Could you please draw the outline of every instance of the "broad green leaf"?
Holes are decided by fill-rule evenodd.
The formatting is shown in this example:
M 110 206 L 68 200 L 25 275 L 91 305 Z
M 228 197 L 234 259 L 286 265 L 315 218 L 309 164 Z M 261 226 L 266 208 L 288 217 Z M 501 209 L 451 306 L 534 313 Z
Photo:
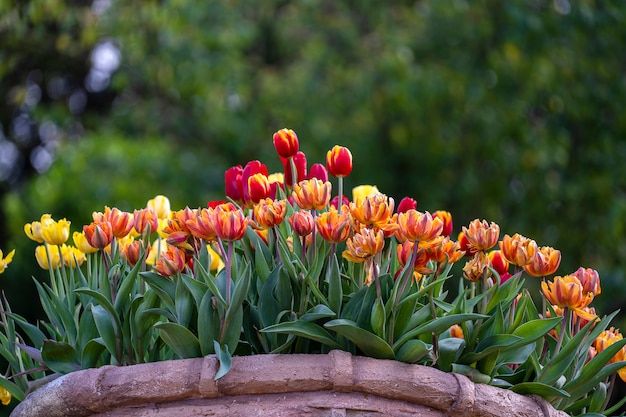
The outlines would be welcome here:
M 376 335 L 380 337 L 384 337 L 385 335 L 386 314 L 384 306 L 381 299 L 376 299 L 376 300 L 372 308 L 370 322 L 371 327 Z
M 12 398 L 19 402 L 23 401 L 25 396 L 25 392 L 16 384 L 12 382 L 5 378 L 0 378 L 0 386 L 7 390 L 11 395 Z
M 79 288 L 75 290 L 78 293 L 86 294 L 93 298 L 97 303 L 99 305 L 103 307 L 109 315 L 114 327 L 116 335 L 119 335 L 121 331 L 121 321 L 111 301 L 102 294 L 96 291 L 92 290 L 88 288 Z
M 66 343 L 47 339 L 43 343 L 41 354 L 44 364 L 51 370 L 60 374 L 66 374 L 80 369 L 80 364 L 78 358 L 78 354 L 74 347 Z
M 226 301 L 224 298 L 217 285 L 216 278 L 209 274 L 205 269 L 202 264 L 199 264 L 197 269 L 199 275 L 203 280 L 213 295 L 215 296 L 218 303 L 221 307 L 225 309 L 227 305 Z
M 104 343 L 101 338 L 97 338 L 89 341 L 85 346 L 82 351 L 80 360 L 82 369 L 97 367 L 99 361 L 102 357 L 104 352 L 106 351 L 106 347 Z
M 563 397 L 567 398 L 570 396 L 568 392 L 557 388 L 553 386 L 537 382 L 525 382 L 514 385 L 509 389 L 519 394 L 526 395 L 532 395 L 530 394 L 538 395 L 545 399 L 549 401 L 555 398 Z
M 394 343 L 394 348 L 397 348 L 407 341 L 416 337 L 421 334 L 428 334 L 433 333 L 438 334 L 451 327 L 452 325 L 461 323 L 468 320 L 475 320 L 488 317 L 484 315 L 472 313 L 468 313 L 464 314 L 456 314 L 440 317 L 429 321 L 406 333 Z
M 292 334 L 296 336 L 303 337 L 313 340 L 335 349 L 340 349 L 341 347 L 324 328 L 312 322 L 300 320 L 298 321 L 279 323 L 265 328 L 260 331 L 263 333 L 273 333 Z
M 203 297 L 198 310 L 198 337 L 202 355 L 206 355 L 211 353 L 215 353 L 213 349 L 214 343 L 219 337 L 219 318 L 216 311 L 213 307 L 213 298 L 211 293 L 207 292 Z
M 303 315 L 300 318 L 301 321 L 315 321 L 320 319 L 329 318 L 333 318 L 337 316 L 327 305 L 319 304 L 314 307 L 310 309 Z
M 24 331 L 35 347 L 41 348 L 43 342 L 46 337 L 40 329 L 26 321 L 26 319 L 19 315 L 12 313 L 7 312 L 6 315 L 14 320 L 17 325 Z
M 334 331 L 350 340 L 367 356 L 382 359 L 393 359 L 395 356 L 393 349 L 382 339 L 376 335 L 361 328 L 355 322 L 344 319 L 336 319 L 326 323 L 324 327 Z
M 117 293 L 114 307 L 118 315 L 122 313 L 124 306 L 131 302 L 130 295 L 132 290 L 135 286 L 137 282 L 137 278 L 142 266 L 142 262 L 138 262 L 127 274 L 122 274 L 122 281 L 117 291 Z
M 409 363 L 416 363 L 423 358 L 430 354 L 431 350 L 431 346 L 427 344 L 420 340 L 410 340 L 401 347 L 395 355 L 395 359 L 402 362 Z
M 176 285 L 173 281 L 154 272 L 142 272 L 140 275 L 159 297 L 161 300 L 171 311 L 175 311 L 175 301 Z
M 340 271 L 339 265 L 336 254 L 335 254 L 330 261 L 330 268 L 328 268 L 326 275 L 326 279 L 328 283 L 328 302 L 331 309 L 339 315 L 342 304 L 343 295 Z
M 443 371 L 450 372 L 452 364 L 456 362 L 461 354 L 465 346 L 465 340 L 461 338 L 451 337 L 450 338 L 440 339 L 438 342 L 438 350 L 437 367 Z M 412 342 L 410 341 L 406 343 Z
M 121 345 L 118 343 L 112 322 L 109 313 L 100 305 L 91 305 L 91 310 L 98 332 L 110 354 L 117 360 L 117 363 L 121 362 Z
M 159 331 L 160 336 L 167 345 L 174 350 L 180 358 L 189 358 L 200 357 L 201 355 L 200 347 L 198 339 L 190 330 L 176 323 L 160 322 L 155 324 L 155 326 Z
M 221 347 L 219 343 L 216 340 L 214 343 L 214 349 L 217 358 L 219 362 L 219 368 L 214 378 L 216 381 L 225 375 L 229 372 L 232 365 L 232 361 L 231 356 L 229 352 L 228 346 Z
M 551 318 L 532 320 L 522 324 L 515 329 L 512 334 L 530 342 L 538 339 L 546 334 L 555 327 L 562 321 L 562 317 L 555 317 Z
M 194 278 L 194 277 L 188 274 L 181 274 L 181 278 L 183 282 L 187 288 L 189 292 L 193 297 L 196 307 L 200 305 L 201 301 L 208 289 L 208 286 L 203 282 Z
M 188 288 L 184 283 L 183 279 L 179 279 L 176 284 L 175 297 L 175 302 L 176 322 L 184 327 L 188 327 L 191 320 L 194 309 L 194 300 L 193 295 L 189 292 Z

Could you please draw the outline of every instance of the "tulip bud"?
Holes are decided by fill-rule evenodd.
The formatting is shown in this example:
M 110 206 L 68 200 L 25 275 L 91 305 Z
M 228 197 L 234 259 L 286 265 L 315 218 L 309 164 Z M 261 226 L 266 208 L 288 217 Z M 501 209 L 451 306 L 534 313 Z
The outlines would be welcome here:
M 268 171 L 267 167 L 258 160 L 254 160 L 247 163 L 243 170 L 241 177 L 241 185 L 243 192 L 243 200 L 244 204 L 249 205 L 253 202 L 250 195 L 249 179 L 256 174 L 261 174 L 265 176 L 267 181 Z M 254 191 L 255 193 L 255 197 L 258 197 L 257 191 L 258 193 L 258 189 Z M 263 198 L 267 197 L 266 194 Z M 269 190 L 267 193 L 269 194 Z M 269 187 L 269 181 L 268 184 Z
M 407 196 L 402 199 L 398 205 L 397 209 L 397 213 L 403 213 L 411 209 L 416 210 L 417 206 L 417 201 Z
M 264 199 L 269 197 L 271 191 L 269 182 L 267 176 L 261 173 L 257 173 L 248 178 L 247 188 L 249 197 L 249 201 L 255 204 Z
M 278 131 L 273 135 L 273 143 L 276 150 L 279 156 L 283 158 L 289 158 L 295 156 L 299 149 L 299 144 L 298 139 L 296 134 L 293 130 L 285 128 Z
M 443 221 L 444 227 L 443 225 L 442 236 L 446 236 L 446 237 L 451 235 L 453 229 L 453 225 L 452 216 L 450 212 L 442 210 L 438 210 L 433 213 L 433 218 L 439 218 Z
M 83 227 L 86 239 L 90 246 L 99 249 L 103 249 L 107 247 L 111 242 L 113 238 L 112 228 L 109 222 L 92 222 L 91 224 Z
M 319 163 L 314 163 L 311 167 L 309 174 L 308 179 L 319 179 L 323 181 L 323 182 L 327 182 L 328 180 L 328 172 L 325 166 Z
M 352 155 L 348 148 L 337 145 L 335 145 L 331 150 L 327 152 L 326 164 L 330 174 L 336 177 L 344 177 L 350 174 L 352 170 Z
M 284 169 L 284 179 L 287 186 L 291 186 L 295 183 L 297 183 L 307 178 L 307 162 L 305 154 L 302 152 L 297 152 L 292 159 L 292 160 L 295 165 L 297 178 L 294 182 L 292 178 L 293 177 L 290 163 L 288 159 L 281 159 Z
M 302 237 L 308 235 L 313 232 L 314 224 L 314 219 L 310 211 L 306 210 L 301 210 L 299 211 L 295 211 L 292 215 L 288 220 L 291 227 L 297 235 Z
M 243 202 L 243 189 L 241 180 L 243 169 L 241 165 L 236 165 L 226 170 L 225 175 L 225 193 L 227 197 L 239 203 Z

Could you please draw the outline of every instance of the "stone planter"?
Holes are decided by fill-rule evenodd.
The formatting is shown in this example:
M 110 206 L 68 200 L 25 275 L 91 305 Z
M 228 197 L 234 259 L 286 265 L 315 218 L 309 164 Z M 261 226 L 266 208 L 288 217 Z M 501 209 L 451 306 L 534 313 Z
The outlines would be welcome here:
M 464 376 L 440 371 L 434 368 L 392 361 L 352 356 L 344 351 L 333 351 L 325 355 L 265 355 L 234 357 L 231 372 L 217 381 L 213 380 L 219 366 L 215 356 L 121 367 L 110 366 L 80 371 L 58 378 L 32 393 L 12 412 L 11 417 L 41 416 L 52 417 L 107 416 L 153 417 L 238 416 L 402 416 L 442 417 L 481 416 L 487 417 L 520 416 L 567 417 L 566 413 L 553 409 L 550 404 L 538 397 L 521 395 L 491 386 L 474 383 Z

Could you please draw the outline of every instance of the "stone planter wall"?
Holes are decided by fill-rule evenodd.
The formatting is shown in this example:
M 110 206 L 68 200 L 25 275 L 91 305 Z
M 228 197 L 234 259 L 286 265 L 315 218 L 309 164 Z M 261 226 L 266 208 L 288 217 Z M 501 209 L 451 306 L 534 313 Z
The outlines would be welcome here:
M 128 416 L 132 417 L 261 416 L 366 416 L 480 417 L 567 417 L 566 413 L 556 410 L 540 397 L 525 396 L 487 385 L 475 384 L 463 375 L 442 372 L 434 368 L 392 361 L 352 356 L 344 351 L 333 351 L 326 355 L 265 355 L 234 357 L 231 372 L 217 381 L 213 379 L 219 367 L 215 356 L 121 367 L 110 366 L 76 372 L 59 378 L 30 394 L 12 413 L 11 417 L 81 417 L 85 416 L 112 417 Z

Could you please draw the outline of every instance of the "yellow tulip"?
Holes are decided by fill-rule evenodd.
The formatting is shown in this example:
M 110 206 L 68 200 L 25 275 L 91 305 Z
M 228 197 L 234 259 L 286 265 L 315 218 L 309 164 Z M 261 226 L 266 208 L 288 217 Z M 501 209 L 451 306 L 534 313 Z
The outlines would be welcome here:
M 75 231 L 73 234 L 73 241 L 75 246 L 82 252 L 86 254 L 93 253 L 98 251 L 98 249 L 91 246 L 87 240 L 84 231 L 82 232 Z
M 56 245 L 49 245 L 47 251 L 45 245 L 38 245 L 35 250 L 35 256 L 38 263 L 41 268 L 47 270 L 51 268 L 54 269 L 58 268 L 61 264 L 61 261 L 59 253 L 59 247 Z M 48 259 L 48 251 L 50 256 L 50 260 Z
M 43 238 L 41 234 L 42 225 L 52 221 L 50 214 L 42 214 L 40 221 L 33 221 L 35 222 L 25 224 L 24 229 L 27 236 L 31 239 L 39 243 L 43 243 L 44 242 Z
M 15 250 L 13 250 L 6 255 L 6 258 L 3 254 L 2 250 L 0 250 L 0 274 L 4 272 L 10 262 L 11 262 L 15 252 Z
M 170 202 L 168 198 L 162 195 L 157 195 L 152 199 L 147 202 L 147 208 L 154 210 L 156 212 L 159 219 L 165 219 L 169 218 L 171 213 Z
M 2 405 L 6 406 L 10 404 L 12 397 L 9 391 L 4 388 L 5 387 L 0 387 L 0 400 L 2 404 Z
M 50 245 L 60 245 L 64 243 L 68 240 L 69 236 L 70 226 L 70 222 L 64 218 L 58 221 L 51 220 L 41 223 L 41 236 L 44 242 Z
M 361 186 L 354 187 L 352 191 L 353 199 L 352 199 L 355 204 L 359 204 L 365 197 L 373 195 L 380 193 L 376 186 L 370 185 L 359 185 Z

